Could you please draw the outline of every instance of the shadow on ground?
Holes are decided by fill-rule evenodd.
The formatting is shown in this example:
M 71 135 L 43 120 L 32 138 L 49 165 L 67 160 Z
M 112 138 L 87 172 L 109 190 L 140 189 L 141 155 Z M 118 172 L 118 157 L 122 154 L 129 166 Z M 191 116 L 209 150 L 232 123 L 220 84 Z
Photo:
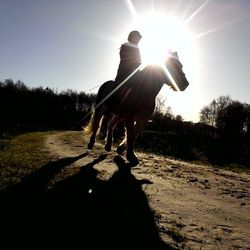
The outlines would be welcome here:
M 8 245 L 18 242 L 19 245 L 39 247 L 64 247 L 88 249 L 94 249 L 98 248 L 109 249 L 172 249 L 160 239 L 157 227 L 154 220 L 154 214 L 149 206 L 147 197 L 142 188 L 142 184 L 150 184 L 149 180 L 137 180 L 131 172 L 131 165 L 125 162 L 121 157 L 117 156 L 114 159 L 118 169 L 111 177 L 110 179 L 105 181 L 97 178 L 97 171 L 92 166 L 105 159 L 107 155 L 102 155 L 86 165 L 82 166 L 78 173 L 63 180 L 54 185 L 52 189 L 47 190 L 48 182 L 61 170 L 75 161 L 89 154 L 85 153 L 76 157 L 71 157 L 58 160 L 43 167 L 24 179 L 21 183 L 13 186 L 1 193 L 2 201 L 1 214 L 6 222 L 2 225 L 6 236 L 13 236 L 13 241 L 8 241 Z

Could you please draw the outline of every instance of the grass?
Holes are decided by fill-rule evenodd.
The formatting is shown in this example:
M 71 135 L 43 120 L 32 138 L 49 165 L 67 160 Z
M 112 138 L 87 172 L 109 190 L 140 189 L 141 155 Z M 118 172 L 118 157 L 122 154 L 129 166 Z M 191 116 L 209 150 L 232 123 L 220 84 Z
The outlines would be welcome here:
M 61 140 L 67 144 L 72 144 L 79 141 L 79 137 L 82 141 L 84 140 L 84 136 L 82 131 L 69 131 L 65 134 L 64 132 L 63 137 L 60 137 Z
M 45 139 L 47 135 L 54 133 L 52 132 L 36 132 L 34 133 L 28 133 L 16 136 L 12 138 L 6 139 L 0 139 L 0 174 L 1 178 L 0 185 L 0 190 L 3 190 L 7 187 L 14 184 L 19 182 L 24 176 L 39 168 L 50 161 L 50 156 L 49 152 L 45 149 L 44 144 Z

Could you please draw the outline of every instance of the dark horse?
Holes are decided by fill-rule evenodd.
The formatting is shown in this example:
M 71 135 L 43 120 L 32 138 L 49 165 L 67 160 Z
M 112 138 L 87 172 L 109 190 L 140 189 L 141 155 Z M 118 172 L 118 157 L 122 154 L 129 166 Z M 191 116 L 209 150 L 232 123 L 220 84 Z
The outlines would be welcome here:
M 102 84 L 97 95 L 95 110 L 89 123 L 84 130 L 86 134 L 92 133 L 88 146 L 89 150 L 93 148 L 95 141 L 96 134 L 99 128 L 99 124 L 102 117 L 106 117 L 109 121 L 107 136 L 105 147 L 107 151 L 111 151 L 112 141 L 112 132 L 118 121 L 122 119 L 125 121 L 126 131 L 126 137 L 118 147 L 116 153 L 121 154 L 127 149 L 126 157 L 129 162 L 136 164 L 139 162 L 137 157 L 134 152 L 134 143 L 136 136 L 144 127 L 150 116 L 153 112 L 155 107 L 155 99 L 162 87 L 164 83 L 170 86 L 174 90 L 184 91 L 189 84 L 182 69 L 182 65 L 179 60 L 178 56 L 176 52 L 171 52 L 165 63 L 166 68 L 159 66 L 154 66 L 150 65 L 139 71 L 132 77 L 118 86 L 114 81 L 108 81 Z M 113 91 L 113 94 L 109 96 Z

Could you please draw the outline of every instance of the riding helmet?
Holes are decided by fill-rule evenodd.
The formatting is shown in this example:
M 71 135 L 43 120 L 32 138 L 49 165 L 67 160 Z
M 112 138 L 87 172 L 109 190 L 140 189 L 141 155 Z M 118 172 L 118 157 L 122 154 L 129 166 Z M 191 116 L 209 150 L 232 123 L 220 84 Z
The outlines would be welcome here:
M 135 30 L 130 32 L 128 37 L 128 41 L 130 41 L 135 37 L 137 37 L 142 38 L 142 37 L 139 31 Z

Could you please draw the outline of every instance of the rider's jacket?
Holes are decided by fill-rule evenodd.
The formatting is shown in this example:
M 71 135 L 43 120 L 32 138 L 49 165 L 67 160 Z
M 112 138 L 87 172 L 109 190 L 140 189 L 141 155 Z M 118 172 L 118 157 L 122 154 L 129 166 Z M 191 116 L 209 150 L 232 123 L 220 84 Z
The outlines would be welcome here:
M 139 67 L 141 63 L 141 58 L 140 51 L 138 45 L 131 43 L 123 43 L 120 49 L 120 62 L 119 66 L 115 80 L 118 83 L 122 82 L 126 77 L 130 75 L 133 71 Z

